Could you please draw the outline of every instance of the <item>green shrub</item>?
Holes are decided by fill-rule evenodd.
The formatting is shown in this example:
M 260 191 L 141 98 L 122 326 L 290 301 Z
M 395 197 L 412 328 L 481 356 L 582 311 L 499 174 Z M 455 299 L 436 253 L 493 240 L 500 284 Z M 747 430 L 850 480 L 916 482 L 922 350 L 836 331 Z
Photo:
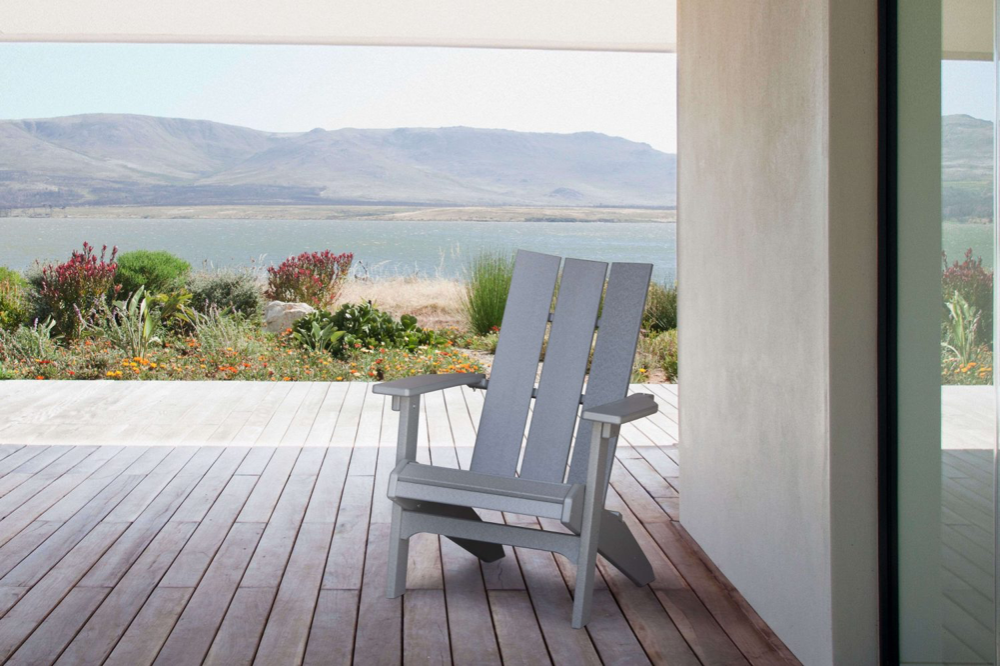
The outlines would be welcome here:
M 17 272 L 0 266 L 0 329 L 11 331 L 29 320 L 31 313 L 28 282 Z
M 643 327 L 649 332 L 660 332 L 669 331 L 677 328 L 677 310 L 678 294 L 676 286 L 669 286 L 654 282 L 650 284 L 645 307 L 643 321 Z
M 208 314 L 213 308 L 223 312 L 237 313 L 247 318 L 255 320 L 262 316 L 264 306 L 260 287 L 254 274 L 248 271 L 230 270 L 215 271 L 198 273 L 192 276 L 189 282 L 189 288 L 192 294 L 191 305 L 202 314 Z
M 292 337 L 299 346 L 314 352 L 324 351 L 338 354 L 343 347 L 344 331 L 338 330 L 332 314 L 324 311 L 316 311 L 295 321 L 292 331 Z
M 148 295 L 177 290 L 182 287 L 191 267 L 189 263 L 167 251 L 154 251 L 138 250 L 125 253 L 118 257 L 118 268 L 115 282 L 121 286 L 120 292 L 125 298 L 136 292 L 143 287 Z
M 388 313 L 378 310 L 369 302 L 357 304 L 344 304 L 333 316 L 332 321 L 338 330 L 345 331 L 344 344 L 349 347 L 366 346 L 376 348 L 382 347 L 413 350 L 420 346 L 444 344 L 445 340 L 432 331 L 423 329 L 418 326 L 416 317 L 404 314 L 397 321 Z
M 509 254 L 497 252 L 483 252 L 473 259 L 468 270 L 463 308 L 470 330 L 478 335 L 485 335 L 498 330 L 501 325 L 514 268 L 514 258 Z
M 158 293 L 150 299 L 154 307 L 158 310 L 163 325 L 171 331 L 178 334 L 184 334 L 193 332 L 190 315 L 193 296 L 187 289 L 180 289 L 166 293 Z
M 649 380 L 650 373 L 656 371 L 662 371 L 665 381 L 674 382 L 678 380 L 678 354 L 677 333 L 675 329 L 650 336 L 640 338 L 633 371 L 633 382 L 645 382 Z
M 446 340 L 432 331 L 417 327 L 417 319 L 410 315 L 403 315 L 398 321 L 388 313 L 376 309 L 369 303 L 345 304 L 335 313 L 318 311 L 296 321 L 292 328 L 292 337 L 305 347 L 315 349 L 318 334 L 329 338 L 330 345 L 322 345 L 336 356 L 342 356 L 350 349 L 361 347 L 403 349 L 414 350 L 421 346 L 446 344 Z M 344 333 L 340 337 L 335 333 Z

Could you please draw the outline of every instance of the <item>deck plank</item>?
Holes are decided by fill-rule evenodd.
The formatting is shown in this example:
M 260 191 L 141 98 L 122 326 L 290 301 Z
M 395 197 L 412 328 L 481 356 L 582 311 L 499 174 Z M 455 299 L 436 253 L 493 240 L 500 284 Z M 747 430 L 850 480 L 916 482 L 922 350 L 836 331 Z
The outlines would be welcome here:
M 103 588 L 74 588 L 9 659 L 5 664 L 27 666 L 53 663 L 63 650 L 74 638 L 78 630 L 111 591 Z
M 196 587 L 230 530 L 238 514 L 257 482 L 257 476 L 237 475 L 232 478 L 204 519 L 199 523 L 195 523 L 197 528 L 159 583 L 161 587 Z
M 144 666 L 153 663 L 191 597 L 194 590 L 188 588 L 156 588 L 144 605 L 105 663 L 108 666 Z
M 404 663 L 417 663 L 432 666 L 443 666 L 452 664 L 447 616 L 443 590 L 429 589 L 415 589 L 407 591 L 404 597 L 404 632 L 403 641 Z M 458 636 L 459 640 L 468 640 L 467 636 Z
M 351 665 L 353 657 L 353 647 L 360 593 L 356 590 L 324 590 L 320 591 L 313 619 L 304 663 L 308 666 L 318 665 L 328 666 Z
M 239 522 L 234 525 L 220 549 L 218 554 L 178 619 L 154 662 L 165 665 L 201 663 L 208 652 L 244 572 L 265 529 L 265 523 Z
M 528 593 L 520 590 L 490 590 L 489 595 L 497 637 L 505 666 L 530 666 L 537 664 L 552 663 Z
M 384 523 L 372 523 L 369 527 L 367 543 L 368 555 L 365 560 L 363 582 L 360 599 L 356 633 L 354 661 L 360 665 L 372 664 L 382 666 L 392 666 L 402 663 L 402 598 L 389 599 L 385 596 L 389 525 Z
M 111 549 L 99 560 L 79 584 L 85 587 L 113 587 L 146 549 L 219 455 L 220 451 L 214 448 L 199 449 L 189 462 L 163 490 L 127 528 Z M 110 523 L 113 512 L 104 521 Z
M 262 663 L 299 663 L 304 653 L 309 619 L 312 615 L 317 592 L 309 588 L 314 578 L 316 591 L 319 586 L 333 524 L 315 523 L 302 527 L 302 521 L 323 461 L 324 448 L 310 447 L 301 453 L 289 478 L 274 513 L 240 584 L 240 589 L 268 589 L 275 606 L 269 605 L 270 614 L 236 619 L 228 614 L 216 639 L 232 646 L 233 660 L 238 663 L 244 661 L 239 655 L 244 653 L 249 659 L 257 650 L 262 652 Z M 240 622 L 239 634 L 245 637 L 238 649 L 229 636 L 235 622 Z M 263 597 L 255 598 L 259 605 Z
M 120 523 L 102 523 L 95 526 L 50 570 L 43 573 L 39 578 L 0 621 L 0 661 L 6 660 L 38 627 L 49 614 L 73 588 L 89 569 L 123 532 L 126 525 Z
M 59 659 L 63 664 L 87 664 L 100 663 L 108 657 L 120 639 L 141 610 L 161 578 L 196 528 L 197 523 L 168 523 L 113 589 L 103 587 L 89 588 L 78 585 L 73 592 L 101 592 L 99 606 L 95 606 L 93 617 L 78 617 L 70 624 L 79 630 Z

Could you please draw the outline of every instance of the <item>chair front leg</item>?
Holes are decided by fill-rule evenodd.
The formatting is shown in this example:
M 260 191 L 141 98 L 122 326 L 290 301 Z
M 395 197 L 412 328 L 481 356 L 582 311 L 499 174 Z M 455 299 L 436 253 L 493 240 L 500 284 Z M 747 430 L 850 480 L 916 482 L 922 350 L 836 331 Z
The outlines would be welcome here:
M 582 524 L 581 528 L 573 611 L 572 626 L 578 629 L 582 628 L 589 622 L 590 616 L 602 516 L 606 491 L 606 480 L 609 464 L 608 447 L 612 438 L 617 435 L 618 427 L 612 425 L 595 423 L 592 432 L 592 439 L 590 445 Z
M 404 509 L 394 502 L 393 508 L 389 544 L 387 580 L 387 597 L 392 598 L 400 597 L 405 591 L 406 583 L 409 539 L 401 537 Z M 396 458 L 397 464 L 404 460 L 415 461 L 418 436 L 420 405 L 420 396 L 406 397 L 392 396 L 392 409 L 399 412 L 399 421 Z

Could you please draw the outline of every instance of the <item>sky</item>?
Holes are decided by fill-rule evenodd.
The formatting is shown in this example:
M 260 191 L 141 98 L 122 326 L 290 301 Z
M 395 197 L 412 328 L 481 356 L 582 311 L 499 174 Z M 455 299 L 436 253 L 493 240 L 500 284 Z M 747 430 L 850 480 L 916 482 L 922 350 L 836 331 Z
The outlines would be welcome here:
M 87 113 L 131 113 L 212 120 L 269 131 L 296 132 L 313 129 L 465 126 L 555 132 L 594 131 L 642 142 L 667 152 L 676 152 L 676 55 L 664 54 L 433 48 L 227 45 L 27 44 L 0 44 L 0 118 L 38 118 Z M 991 120 L 994 113 L 994 78 L 992 62 L 945 61 L 942 65 L 942 114 L 964 113 Z
M 647 143 L 664 152 L 676 152 L 676 57 L 671 54 L 379 47 L 94 44 L 0 44 L 0 119 L 39 118 L 87 113 L 129 113 L 210 120 L 270 131 L 297 132 L 313 129 L 463 126 L 563 133 L 593 131 Z
M 942 61 L 942 115 L 963 114 L 986 120 L 993 120 L 995 104 L 995 86 L 994 63 L 989 61 Z

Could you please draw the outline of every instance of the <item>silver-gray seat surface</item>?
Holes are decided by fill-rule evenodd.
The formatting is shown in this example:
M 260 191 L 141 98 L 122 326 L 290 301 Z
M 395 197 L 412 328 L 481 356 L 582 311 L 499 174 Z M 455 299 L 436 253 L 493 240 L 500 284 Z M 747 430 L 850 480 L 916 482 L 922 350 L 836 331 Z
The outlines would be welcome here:
M 402 461 L 391 474 L 388 495 L 390 499 L 406 499 L 429 501 L 559 519 L 567 523 L 579 525 L 584 489 L 584 485 L 545 482 L 513 477 L 504 477 L 421 464 L 416 462 Z

